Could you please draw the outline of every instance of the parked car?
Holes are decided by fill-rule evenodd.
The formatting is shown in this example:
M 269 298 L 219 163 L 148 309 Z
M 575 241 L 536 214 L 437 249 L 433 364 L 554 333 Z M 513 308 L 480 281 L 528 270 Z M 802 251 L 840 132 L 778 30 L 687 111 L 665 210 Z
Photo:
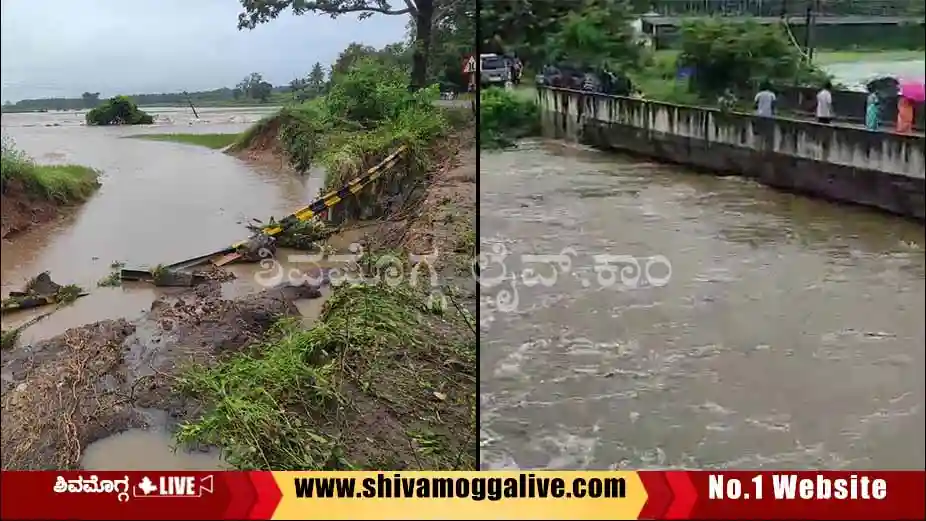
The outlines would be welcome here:
M 635 90 L 632 81 L 624 75 L 607 70 L 589 70 L 577 68 L 566 64 L 545 65 L 535 79 L 536 85 L 604 93 L 609 95 L 628 96 Z
M 512 82 L 510 65 L 507 59 L 496 54 L 480 54 L 480 67 L 481 83 L 483 87 L 499 86 L 502 87 L 507 86 Z

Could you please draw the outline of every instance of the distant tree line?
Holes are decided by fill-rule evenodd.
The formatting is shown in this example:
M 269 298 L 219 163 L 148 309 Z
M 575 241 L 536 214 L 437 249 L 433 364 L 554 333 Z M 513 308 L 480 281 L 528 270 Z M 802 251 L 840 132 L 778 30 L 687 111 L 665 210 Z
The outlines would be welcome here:
M 252 100 L 267 102 L 276 95 L 284 99 L 283 93 L 289 92 L 291 86 L 274 86 L 264 81 L 259 73 L 252 73 L 234 88 L 222 88 L 204 91 L 137 94 L 125 96 L 138 106 L 165 105 L 185 105 L 190 102 L 198 106 L 203 106 L 242 103 Z M 4 112 L 15 112 L 94 109 L 106 100 L 100 100 L 100 92 L 92 93 L 86 92 L 77 98 L 49 98 L 25 99 L 14 103 L 7 101 L 3 106 Z

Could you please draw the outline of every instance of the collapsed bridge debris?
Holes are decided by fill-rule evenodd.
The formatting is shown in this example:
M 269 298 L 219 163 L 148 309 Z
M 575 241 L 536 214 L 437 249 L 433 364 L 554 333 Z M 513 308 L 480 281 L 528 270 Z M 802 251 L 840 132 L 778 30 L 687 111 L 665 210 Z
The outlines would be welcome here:
M 88 294 L 76 285 L 61 285 L 54 282 L 51 278 L 49 272 L 44 272 L 27 282 L 22 291 L 12 291 L 0 304 L 3 313 L 34 308 L 52 304 L 67 303 Z

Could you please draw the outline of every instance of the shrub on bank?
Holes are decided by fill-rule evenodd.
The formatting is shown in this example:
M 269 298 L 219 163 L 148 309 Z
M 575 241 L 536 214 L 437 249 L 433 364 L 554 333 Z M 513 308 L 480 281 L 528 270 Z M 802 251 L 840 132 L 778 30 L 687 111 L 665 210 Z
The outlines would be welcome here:
M 435 103 L 440 96 L 436 85 L 413 92 L 409 91 L 406 71 L 396 65 L 370 59 L 357 61 L 348 71 L 334 79 L 327 94 L 307 102 L 282 109 L 279 114 L 258 123 L 243 135 L 234 148 L 238 149 L 265 145 L 260 140 L 276 128 L 277 143 L 296 171 L 305 172 L 314 166 L 322 167 L 327 171 L 326 190 L 336 189 L 377 163 L 403 144 L 408 148 L 408 168 L 391 177 L 389 183 L 381 183 L 373 194 L 366 192 L 358 195 L 358 200 L 344 203 L 349 212 L 356 212 L 358 208 L 380 200 L 386 192 L 409 182 L 409 176 L 416 177 L 426 173 L 435 154 L 434 146 L 452 130 L 454 123 L 444 110 Z
M 29 194 L 42 199 L 53 200 L 60 203 L 69 203 L 81 201 L 87 198 L 99 187 L 98 174 L 94 169 L 78 165 L 38 165 L 27 154 L 16 148 L 14 142 L 5 135 L 2 141 L 2 156 L 0 156 L 0 187 L 5 195 L 12 186 L 18 185 Z
M 153 124 L 153 117 L 147 113 L 140 110 L 132 100 L 125 96 L 117 96 L 108 100 L 101 105 L 89 111 L 86 116 L 86 121 L 88 125 L 122 125 Z
M 491 88 L 481 91 L 480 100 L 480 119 L 479 124 L 480 146 L 484 148 L 501 148 L 510 146 L 518 139 L 537 134 L 539 130 L 539 110 L 534 100 L 505 89 L 497 88 Z

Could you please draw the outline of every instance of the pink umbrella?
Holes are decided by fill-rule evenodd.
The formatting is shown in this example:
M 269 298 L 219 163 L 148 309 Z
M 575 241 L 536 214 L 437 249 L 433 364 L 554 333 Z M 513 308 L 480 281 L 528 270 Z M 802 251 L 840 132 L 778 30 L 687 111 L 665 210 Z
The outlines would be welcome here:
M 901 80 L 899 85 L 900 95 L 903 97 L 915 102 L 922 102 L 926 101 L 926 83 L 922 80 Z

